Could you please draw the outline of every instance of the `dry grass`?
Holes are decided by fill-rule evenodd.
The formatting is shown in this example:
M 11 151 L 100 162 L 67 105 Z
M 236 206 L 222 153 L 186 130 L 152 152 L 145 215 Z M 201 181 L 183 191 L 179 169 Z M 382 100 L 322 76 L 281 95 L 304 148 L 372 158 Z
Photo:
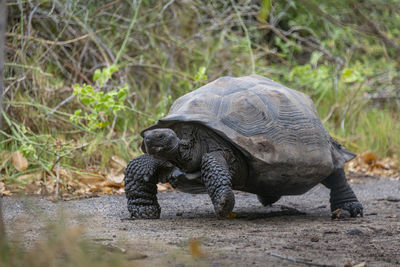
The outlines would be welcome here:
M 332 134 L 353 151 L 358 152 L 369 150 L 382 157 L 400 153 L 400 142 L 398 84 L 399 79 L 398 62 L 395 57 L 397 48 L 382 40 L 382 32 L 394 40 L 399 38 L 396 21 L 390 19 L 398 5 L 395 0 L 383 5 L 376 2 L 373 10 L 371 0 L 359 6 L 361 12 L 369 12 L 369 19 L 380 22 L 380 34 L 358 26 L 363 17 L 354 13 L 350 2 L 339 8 L 331 0 L 323 4 L 313 1 L 306 5 L 296 5 L 291 1 L 265 3 L 261 6 L 257 1 L 111 1 L 16 1 L 8 1 L 9 19 L 6 47 L 7 60 L 5 74 L 6 80 L 5 109 L 8 121 L 3 130 L 0 142 L 0 148 L 5 151 L 22 151 L 29 162 L 28 172 L 43 170 L 55 180 L 54 168 L 59 163 L 63 169 L 83 168 L 91 170 L 106 170 L 112 156 L 117 155 L 128 161 L 139 152 L 140 130 L 165 115 L 175 98 L 223 75 L 243 76 L 254 72 L 277 80 L 295 89 L 306 91 L 315 101 L 321 117 Z M 116 114 L 115 127 L 97 131 L 87 131 L 85 127 L 69 120 L 75 110 L 88 108 L 72 96 L 72 86 L 76 83 L 94 84 L 92 77 L 95 70 L 116 63 L 120 69 L 102 90 L 109 91 L 125 83 L 130 86 L 129 97 L 125 103 L 126 109 Z M 17 171 L 9 162 L 0 168 L 6 183 L 12 183 L 16 177 L 25 174 Z M 357 75 L 349 74 L 346 69 L 354 71 Z M 329 18 L 328 13 L 340 15 Z

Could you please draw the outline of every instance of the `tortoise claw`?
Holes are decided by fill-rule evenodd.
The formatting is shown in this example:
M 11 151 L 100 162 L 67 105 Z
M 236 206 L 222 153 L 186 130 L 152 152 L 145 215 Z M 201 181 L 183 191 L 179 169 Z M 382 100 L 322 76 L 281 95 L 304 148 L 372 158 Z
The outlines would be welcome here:
M 359 214 L 362 218 L 363 216 L 363 207 L 361 203 L 357 201 L 353 201 L 355 202 L 348 202 L 335 206 L 334 210 L 332 212 L 332 219 L 339 219 L 353 217 L 357 217 Z

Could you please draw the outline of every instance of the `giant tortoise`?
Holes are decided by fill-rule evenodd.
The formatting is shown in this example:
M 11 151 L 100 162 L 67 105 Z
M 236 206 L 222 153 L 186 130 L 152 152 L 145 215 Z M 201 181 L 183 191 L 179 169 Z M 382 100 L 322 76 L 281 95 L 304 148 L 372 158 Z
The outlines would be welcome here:
M 355 156 L 334 140 L 321 123 L 312 100 L 305 94 L 288 88 L 267 78 L 256 75 L 242 77 L 222 77 L 177 99 L 172 106 L 168 115 L 140 133 L 143 137 L 142 148 L 144 154 L 132 160 L 126 168 L 124 181 L 129 213 L 135 218 L 159 218 L 161 210 L 156 197 L 158 182 L 168 182 L 180 191 L 191 193 L 208 193 L 211 199 L 218 217 L 223 218 L 232 212 L 235 202 L 233 190 L 239 190 L 256 194 L 262 205 L 269 205 L 277 201 L 281 196 L 302 194 L 320 183 L 330 189 L 330 203 L 331 211 L 341 209 L 341 214 L 353 217 L 363 214 L 363 208 L 345 179 L 344 164 Z

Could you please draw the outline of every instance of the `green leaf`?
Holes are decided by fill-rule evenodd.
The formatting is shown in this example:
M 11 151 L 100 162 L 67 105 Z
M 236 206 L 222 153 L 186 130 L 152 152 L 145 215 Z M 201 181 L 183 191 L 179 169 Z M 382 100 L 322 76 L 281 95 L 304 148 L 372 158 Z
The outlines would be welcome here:
M 80 85 L 78 84 L 74 84 L 73 89 L 73 94 L 76 96 L 80 93 L 82 89 Z
M 118 71 L 119 69 L 117 65 L 112 65 L 108 68 L 110 69 L 110 73 L 112 74 Z
M 113 90 L 114 91 L 110 91 L 108 94 L 109 97 L 116 96 L 118 95 L 118 92 Z
M 96 120 L 97 120 L 97 114 L 96 113 L 92 113 L 88 115 L 88 118 L 93 121 Z
M 258 21 L 261 22 L 266 22 L 268 18 L 270 12 L 271 6 L 271 0 L 262 0 L 262 1 L 259 13 L 257 17 Z
M 206 67 L 202 66 L 203 67 L 200 67 L 197 73 L 194 78 L 195 82 L 204 81 L 202 80 L 207 80 L 207 75 L 205 75 L 206 71 Z
M 88 105 L 93 102 L 93 99 L 91 98 L 85 97 L 84 96 L 81 100 L 84 105 Z
M 360 77 L 360 75 L 355 69 L 349 68 L 347 68 L 343 70 L 342 75 L 341 77 L 343 82 L 348 83 L 350 83 L 358 81 Z
M 124 90 L 120 90 L 118 93 L 117 97 L 119 100 L 123 100 L 127 94 Z
M 96 69 L 93 76 L 93 80 L 95 81 L 99 80 L 102 76 L 101 70 L 100 69 Z
M 323 54 L 321 52 L 317 51 L 315 52 L 313 52 L 310 59 L 310 64 L 314 66 L 316 66 L 320 58 L 321 58 Z
M 108 78 L 111 77 L 112 74 L 109 68 L 104 68 L 103 70 L 103 74 L 104 78 Z

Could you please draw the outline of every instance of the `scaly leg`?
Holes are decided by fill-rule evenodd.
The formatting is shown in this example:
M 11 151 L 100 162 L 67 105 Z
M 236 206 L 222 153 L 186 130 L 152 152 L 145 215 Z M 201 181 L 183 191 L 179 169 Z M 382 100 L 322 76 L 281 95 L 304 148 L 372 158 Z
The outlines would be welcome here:
M 213 152 L 204 155 L 202 159 L 201 174 L 203 182 L 211 199 L 214 206 L 214 209 L 218 217 L 222 218 L 228 216 L 232 212 L 235 202 L 235 198 L 232 190 L 231 177 L 225 160 L 223 156 L 217 152 Z
M 331 189 L 330 196 L 331 211 L 334 211 L 338 209 L 342 209 L 341 215 L 338 217 L 355 217 L 358 215 L 363 216 L 363 206 L 358 200 L 350 186 L 347 182 L 344 171 L 343 169 L 338 169 L 329 176 L 322 182 L 327 188 Z M 337 218 L 338 216 L 334 213 L 331 218 Z
M 128 165 L 125 172 L 125 176 L 124 180 L 125 184 L 125 191 L 127 199 L 128 209 L 132 217 L 135 218 L 156 219 L 160 217 L 161 208 L 160 207 L 157 200 L 157 188 L 156 184 L 160 175 L 168 175 L 162 167 L 162 162 L 147 154 L 144 154 L 132 160 Z

